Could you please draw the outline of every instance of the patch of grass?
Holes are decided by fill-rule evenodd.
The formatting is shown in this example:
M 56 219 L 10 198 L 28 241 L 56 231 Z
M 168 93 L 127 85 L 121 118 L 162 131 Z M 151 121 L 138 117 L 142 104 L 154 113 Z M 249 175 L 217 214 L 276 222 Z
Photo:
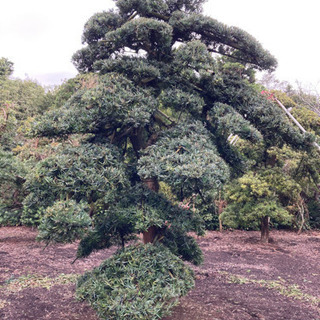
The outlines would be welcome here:
M 315 297 L 311 295 L 305 293 L 301 291 L 299 285 L 295 284 L 291 285 L 286 283 L 284 279 L 278 276 L 278 280 L 260 280 L 248 278 L 238 275 L 232 274 L 225 272 L 219 272 L 226 278 L 229 283 L 244 284 L 257 284 L 261 286 L 266 288 L 275 290 L 282 295 L 288 297 L 298 300 L 302 300 L 310 303 L 314 306 L 318 307 L 320 303 L 320 298 Z
M 3 289 L 7 291 L 14 292 L 18 292 L 27 288 L 45 288 L 49 290 L 56 285 L 66 285 L 72 283 L 76 283 L 77 279 L 80 276 L 76 274 L 61 274 L 55 278 L 51 278 L 41 275 L 31 274 L 27 274 L 29 275 L 24 275 L 17 278 L 10 278 L 6 281 L 6 285 L 0 286 L 0 289 Z M 1 299 L 0 302 L 1 304 Z

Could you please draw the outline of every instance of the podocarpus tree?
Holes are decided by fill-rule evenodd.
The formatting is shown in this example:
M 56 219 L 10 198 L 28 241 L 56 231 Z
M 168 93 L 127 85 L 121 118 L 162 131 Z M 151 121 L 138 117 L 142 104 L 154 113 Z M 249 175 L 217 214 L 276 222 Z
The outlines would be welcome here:
M 203 0 L 117 0 L 117 9 L 96 14 L 86 23 L 82 39 L 86 46 L 74 55 L 73 60 L 80 73 L 88 74 L 81 87 L 65 105 L 48 113 L 34 124 L 34 135 L 67 137 L 72 134 L 83 134 L 81 146 L 64 151 L 38 165 L 37 174 L 32 174 L 27 183 L 30 193 L 25 205 L 32 212 L 34 203 L 48 208 L 47 215 L 53 214 L 52 206 L 60 209 L 62 200 L 88 203 L 93 227 L 84 222 L 87 232 L 80 242 L 78 256 L 85 256 L 94 250 L 110 246 L 116 240 L 123 244 L 134 234 L 142 232 L 144 243 L 155 243 L 160 242 L 181 258 L 197 263 L 201 262 L 201 253 L 193 239 L 185 233 L 191 230 L 201 232 L 201 216 L 198 209 L 203 205 L 211 203 L 215 194 L 231 175 L 244 172 L 247 161 L 227 140 L 231 132 L 253 142 L 263 141 L 267 145 L 280 145 L 285 142 L 299 148 L 310 146 L 310 137 L 302 135 L 295 130 L 276 107 L 259 94 L 250 83 L 253 69 L 272 70 L 276 67 L 276 60 L 251 36 L 238 28 L 230 27 L 200 13 Z M 165 182 L 180 201 L 187 199 L 198 206 L 191 206 L 190 210 L 179 207 L 158 193 L 160 180 Z M 56 229 L 42 225 L 40 237 L 51 242 Z M 85 149 L 93 150 L 100 155 L 92 159 Z M 80 186 L 91 176 L 93 183 L 88 183 L 84 189 Z M 102 178 L 95 184 L 95 174 Z M 71 217 L 67 225 L 72 227 Z M 53 190 L 49 197 L 44 196 Z
M 221 218 L 225 225 L 235 228 L 256 228 L 261 226 L 261 242 L 269 242 L 269 221 L 285 224 L 289 224 L 294 218 L 290 214 L 280 202 L 279 197 L 280 191 L 285 192 L 293 198 L 298 198 L 301 190 L 298 184 L 289 177 L 285 177 L 281 170 L 273 168 L 261 169 L 255 172 L 251 171 L 239 178 L 232 181 L 227 189 L 226 196 L 228 204 L 227 208 L 222 213 Z

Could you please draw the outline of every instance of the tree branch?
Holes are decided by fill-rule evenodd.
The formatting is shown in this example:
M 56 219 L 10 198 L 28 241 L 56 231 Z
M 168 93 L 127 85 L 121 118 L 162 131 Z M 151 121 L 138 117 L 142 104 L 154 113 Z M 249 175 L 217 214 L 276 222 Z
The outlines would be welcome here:
M 153 116 L 155 120 L 158 124 L 163 126 L 167 128 L 170 128 L 176 124 L 176 121 L 172 119 L 164 113 L 157 109 L 153 115 Z M 170 124 L 166 123 L 166 121 L 170 121 L 171 122 Z

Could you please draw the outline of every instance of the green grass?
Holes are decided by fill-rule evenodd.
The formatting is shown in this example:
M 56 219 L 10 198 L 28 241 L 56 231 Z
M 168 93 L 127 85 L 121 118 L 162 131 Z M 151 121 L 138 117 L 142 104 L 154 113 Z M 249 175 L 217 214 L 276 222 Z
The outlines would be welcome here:
M 75 283 L 79 275 L 75 274 L 61 274 L 55 278 L 51 278 L 46 276 L 34 274 L 29 274 L 27 275 L 23 275 L 17 278 L 12 277 L 7 280 L 4 285 L 0 286 L 0 290 L 11 292 L 18 292 L 23 290 L 27 288 L 45 288 L 49 290 L 56 285 L 67 285 L 71 283 Z M 0 301 L 0 309 L 1 307 L 1 299 Z
M 258 284 L 259 286 L 274 290 L 275 290 L 282 295 L 288 297 L 298 300 L 304 301 L 309 303 L 317 307 L 320 303 L 320 298 L 312 296 L 312 295 L 304 293 L 300 288 L 298 284 L 290 284 L 286 282 L 287 281 L 280 277 L 278 277 L 278 280 L 261 280 L 243 277 L 243 276 L 232 274 L 225 272 L 220 272 L 220 274 L 224 276 L 229 283 L 244 284 Z

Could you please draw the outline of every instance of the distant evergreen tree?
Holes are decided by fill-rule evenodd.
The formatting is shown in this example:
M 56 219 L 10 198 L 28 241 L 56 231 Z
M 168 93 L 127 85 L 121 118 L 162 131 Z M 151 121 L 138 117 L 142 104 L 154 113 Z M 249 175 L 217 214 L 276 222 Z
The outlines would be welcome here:
M 0 61 L 0 195 L 0 225 L 17 225 L 21 223 L 21 216 L 23 209 L 22 203 L 26 195 L 24 188 L 25 176 L 32 166 L 34 161 L 23 161 L 27 159 L 35 158 L 28 142 L 21 130 L 28 118 L 32 117 L 39 114 L 50 105 L 50 96 L 43 87 L 33 81 L 29 80 L 11 79 L 10 76 L 13 71 L 13 63 L 5 58 L 1 58 Z M 20 156 L 23 152 L 28 154 L 26 157 Z

